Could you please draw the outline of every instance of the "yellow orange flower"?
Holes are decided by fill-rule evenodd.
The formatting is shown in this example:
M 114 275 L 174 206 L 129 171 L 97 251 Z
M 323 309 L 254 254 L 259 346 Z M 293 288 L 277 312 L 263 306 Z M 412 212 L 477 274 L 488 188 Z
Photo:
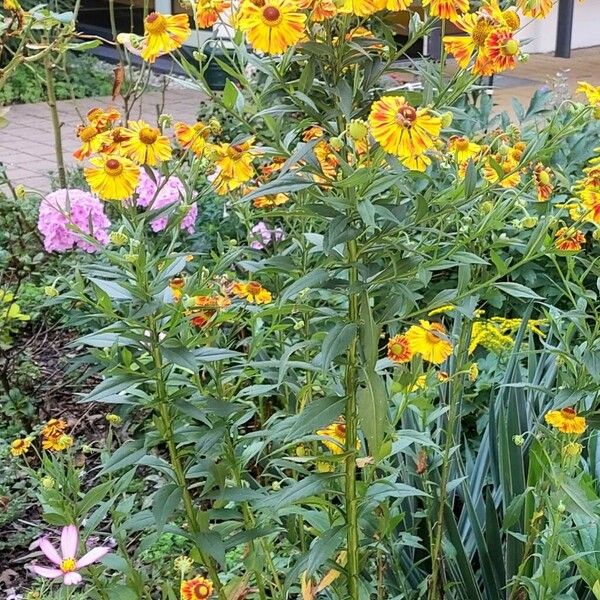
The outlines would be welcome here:
M 182 298 L 183 294 L 183 290 L 185 286 L 185 279 L 181 277 L 177 277 L 169 280 L 169 287 L 174 300 L 178 301 Z
M 128 129 L 124 129 L 120 134 L 123 139 L 121 146 L 124 155 L 139 164 L 146 164 L 150 166 L 156 166 L 158 162 L 167 160 L 171 157 L 172 151 L 168 138 L 160 133 L 159 129 L 151 126 L 143 120 L 131 121 L 128 124 Z
M 509 156 L 504 159 L 501 155 L 494 155 L 486 161 L 482 169 L 482 174 L 484 178 L 492 183 L 498 183 L 505 188 L 512 188 L 519 184 L 521 180 L 521 176 L 518 170 L 518 162 Z M 502 175 L 500 175 L 495 167 L 491 162 L 491 158 L 499 165 Z
M 494 29 L 494 24 L 487 17 L 474 14 L 466 14 L 455 22 L 456 26 L 468 35 L 445 36 L 443 40 L 446 51 L 450 54 L 454 56 L 459 66 L 463 69 L 467 69 L 474 54 L 477 56 L 471 69 L 474 74 L 484 76 L 490 75 L 494 72 L 492 63 L 489 60 L 485 51 L 485 43 L 489 35 Z
M 205 150 L 207 143 L 206 141 L 210 133 L 210 128 L 202 122 L 198 122 L 192 125 L 188 125 L 182 122 L 177 122 L 174 126 L 176 139 L 183 148 L 191 150 L 195 155 L 200 156 Z
M 345 14 L 353 14 L 359 17 L 364 17 L 369 16 L 381 10 L 385 7 L 385 0 L 344 0 L 339 8 L 339 12 Z
M 525 16 L 537 19 L 543 19 L 549 14 L 554 4 L 553 0 L 517 0 L 517 5 L 521 10 Z
M 42 449 L 47 450 L 58 452 L 66 450 L 74 445 L 74 440 L 72 436 L 63 433 L 61 435 L 53 437 L 47 437 L 43 438 L 42 443 Z
M 215 294 L 213 295 L 199 295 L 192 298 L 193 304 L 188 313 L 191 317 L 191 323 L 197 327 L 204 327 L 218 310 L 225 308 L 231 305 L 231 301 L 229 297 L 221 295 Z
M 213 584 L 211 580 L 203 577 L 196 577 L 190 580 L 183 580 L 180 589 L 181 600 L 206 600 L 212 596 L 213 592 Z
M 195 8 L 195 18 L 197 27 L 203 29 L 208 28 L 215 24 L 223 12 L 231 7 L 231 3 L 227 0 L 197 0 Z
M 558 250 L 569 252 L 577 252 L 581 250 L 586 241 L 585 236 L 582 232 L 574 228 L 562 227 L 555 233 L 555 245 Z
M 423 0 L 422 4 L 429 7 L 429 12 L 431 16 L 435 16 L 452 21 L 457 20 L 462 13 L 467 13 L 469 9 L 469 0 Z
M 385 151 L 400 157 L 408 159 L 422 154 L 427 150 L 433 147 L 441 131 L 441 119 L 433 115 L 426 109 L 417 109 L 413 107 L 401 96 L 385 96 L 372 104 L 369 120 L 372 135 Z
M 333 18 L 337 13 L 337 6 L 334 0 L 312 0 L 307 7 L 309 10 L 308 14 L 311 21 L 318 23 Z
M 79 126 L 77 130 L 77 137 L 81 140 L 82 144 L 78 149 L 73 152 L 73 156 L 78 160 L 82 160 L 97 152 L 101 151 L 105 146 L 111 142 L 111 133 L 108 131 L 98 131 L 97 127 L 91 124 Z
M 588 189 L 583 189 L 580 193 L 582 204 L 576 211 L 571 213 L 572 218 L 577 219 L 580 217 L 587 221 L 600 225 L 600 190 Z
M 254 207 L 260 209 L 269 208 L 273 208 L 280 205 L 284 204 L 288 202 L 289 198 L 286 194 L 282 193 L 278 193 L 273 195 L 262 196 L 254 199 L 253 202 Z
M 45 425 L 40 434 L 44 437 L 57 437 L 63 434 L 67 426 L 67 422 L 61 419 L 51 418 Z
M 86 115 L 87 120 L 99 130 L 105 129 L 120 119 L 120 113 L 115 107 L 110 107 L 105 110 L 98 107 L 90 109 Z
M 543 202 L 548 200 L 553 190 L 552 179 L 554 174 L 552 170 L 543 166 L 541 163 L 538 163 L 533 170 L 533 175 L 534 183 L 536 188 L 538 201 Z
M 448 338 L 445 327 L 440 323 L 421 320 L 418 325 L 414 325 L 410 327 L 406 334 L 410 347 L 415 354 L 420 354 L 425 360 L 434 364 L 441 364 L 452 354 L 453 348 L 452 344 Z
M 486 54 L 494 68 L 496 73 L 509 69 L 513 69 L 516 65 L 518 55 L 520 51 L 519 41 L 514 38 L 513 33 L 509 30 L 496 30 L 489 34 L 485 43 Z
M 408 339 L 406 335 L 396 335 L 389 339 L 387 346 L 387 355 L 390 360 L 399 363 L 405 363 L 411 360 L 413 353 Z
M 187 14 L 184 13 L 175 15 L 164 15 L 157 12 L 152 12 L 144 19 L 144 38 L 145 46 L 141 54 L 143 59 L 148 62 L 153 63 L 160 54 L 168 53 L 182 46 L 184 42 L 189 36 L 191 31 Z
M 240 282 L 234 283 L 232 290 L 233 294 L 242 299 L 244 299 L 251 303 L 258 304 L 266 304 L 272 302 L 272 294 L 259 283 L 255 281 L 251 281 L 246 283 Z
M 244 0 L 237 21 L 239 29 L 245 33 L 250 44 L 257 50 L 270 54 L 280 54 L 303 39 L 305 35 L 305 27 L 306 15 L 301 12 L 298 4 L 293 0 Z
M 585 417 L 579 416 L 575 410 L 571 407 L 567 407 L 559 410 L 550 411 L 544 416 L 546 423 L 557 429 L 562 433 L 580 435 L 585 432 L 587 425 Z
M 21 439 L 16 439 L 11 443 L 10 448 L 11 456 L 15 457 L 23 455 L 28 452 L 31 446 L 32 442 L 30 438 L 19 438 Z
M 396 12 L 401 11 L 407 10 L 412 3 L 412 0 L 386 0 L 385 9 Z
M 586 82 L 580 81 L 576 90 L 577 93 L 581 93 L 585 94 L 589 104 L 593 106 L 596 105 L 600 105 L 600 86 L 594 86 Z
M 125 200 L 133 194 L 138 183 L 140 172 L 140 168 L 129 159 L 112 154 L 95 157 L 90 160 L 92 167 L 84 168 L 84 175 L 92 191 L 104 200 Z
M 457 163 L 461 163 L 476 157 L 481 152 L 481 146 L 475 143 L 470 141 L 468 137 L 464 136 L 455 136 L 450 137 L 448 141 L 448 148 L 450 152 L 452 152 Z
M 335 422 L 323 429 L 317 430 L 316 434 L 322 436 L 333 439 L 324 439 L 320 441 L 334 454 L 341 454 L 345 451 L 346 437 L 346 426 L 344 422 Z M 360 449 L 360 442 L 357 438 L 356 443 L 356 449 Z
M 218 169 L 212 178 L 212 181 L 218 194 L 224 194 L 237 188 L 254 177 L 255 171 L 252 163 L 257 153 L 252 148 L 254 138 L 250 138 L 243 143 L 231 144 L 227 144 L 223 143 L 213 148 L 213 158 Z

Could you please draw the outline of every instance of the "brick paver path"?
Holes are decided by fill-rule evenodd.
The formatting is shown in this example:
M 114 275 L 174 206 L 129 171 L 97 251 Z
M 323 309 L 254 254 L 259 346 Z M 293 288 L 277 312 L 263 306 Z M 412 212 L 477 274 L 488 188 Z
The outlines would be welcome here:
M 11 182 L 15 185 L 20 184 L 39 191 L 48 191 L 50 187 L 48 173 L 57 171 L 54 147 L 54 140 L 49 109 L 46 103 L 12 105 L 6 116 L 9 125 L 0 130 L 0 161 L 5 165 Z M 122 110 L 122 102 L 119 98 L 114 103 L 109 96 L 76 100 L 64 100 L 57 103 L 62 126 L 62 136 L 64 156 L 67 167 L 72 167 L 79 163 L 72 156 L 73 151 L 81 145 L 75 134 L 76 127 L 81 124 L 89 108 L 115 106 Z M 203 97 L 202 92 L 185 89 L 166 90 L 164 101 L 165 111 L 177 120 L 192 122 L 196 120 L 200 101 Z M 162 93 L 153 91 L 144 94 L 142 103 L 135 104 L 131 112 L 131 119 L 143 119 L 155 123 L 163 100 Z
M 45 191 L 49 189 L 48 173 L 56 170 L 53 136 L 48 106 L 44 103 L 12 106 L 8 114 L 9 125 L 0 131 L 0 162 L 5 164 L 13 184 L 23 184 L 29 188 Z M 551 55 L 533 55 L 527 63 L 518 65 L 516 69 L 497 79 L 498 87 L 494 92 L 494 100 L 498 110 L 512 110 L 511 101 L 515 96 L 525 107 L 535 90 L 545 85 L 560 72 L 567 71 L 568 87 L 573 94 L 578 80 L 585 80 L 595 85 L 600 85 L 600 47 L 572 51 L 572 59 L 555 58 Z M 65 160 L 70 167 L 75 164 L 71 154 L 78 146 L 75 129 L 90 108 L 96 106 L 106 107 L 112 104 L 119 107 L 119 102 L 112 103 L 110 98 L 93 98 L 74 101 L 59 101 L 59 112 L 61 117 Z M 185 89 L 171 89 L 166 91 L 165 100 L 166 111 L 178 120 L 195 121 L 202 92 Z M 158 107 L 162 105 L 162 97 L 160 92 L 149 92 L 143 96 L 143 104 L 133 109 L 132 118 L 138 119 L 143 117 L 150 122 L 156 121 Z

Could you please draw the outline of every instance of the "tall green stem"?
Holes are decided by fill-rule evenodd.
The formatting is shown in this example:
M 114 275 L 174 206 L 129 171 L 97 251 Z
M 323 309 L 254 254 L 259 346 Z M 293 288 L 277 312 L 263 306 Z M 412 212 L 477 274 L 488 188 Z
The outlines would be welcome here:
M 167 388 L 163 372 L 164 365 L 159 343 L 159 337 L 155 321 L 151 318 L 150 330 L 152 349 L 152 355 L 155 372 L 159 415 L 162 422 L 164 437 L 167 444 L 171 464 L 173 468 L 177 484 L 181 489 L 184 508 L 191 532 L 195 535 L 201 535 L 202 531 L 197 519 L 197 512 L 187 485 L 184 468 L 175 442 Z M 201 560 L 206 567 L 215 588 L 219 600 L 226 600 L 226 596 L 220 581 L 218 571 L 212 558 L 197 547 Z
M 50 110 L 54 139 L 54 144 L 59 183 L 61 188 L 67 188 L 66 171 L 64 161 L 64 156 L 62 142 L 61 125 L 57 105 L 57 101 L 54 78 L 50 56 L 46 55 L 44 58 L 44 64 L 47 92 L 47 103 Z
M 438 600 L 443 597 L 442 585 L 443 561 L 441 551 L 444 529 L 444 512 L 446 504 L 446 497 L 452 462 L 452 455 L 455 444 L 457 427 L 460 421 L 460 413 L 463 373 L 462 365 L 466 363 L 465 359 L 470 337 L 470 326 L 461 327 L 461 333 L 456 354 L 454 372 L 458 374 L 453 378 L 450 390 L 449 407 L 441 475 L 437 500 L 437 511 L 436 518 L 433 528 L 433 541 L 431 553 L 431 560 L 432 570 L 428 593 L 428 600 Z
M 345 415 L 346 436 L 345 445 L 346 458 L 345 463 L 345 507 L 347 527 L 347 558 L 348 590 L 350 600 L 358 600 L 359 578 L 359 544 L 358 503 L 356 487 L 356 460 L 357 456 L 356 443 L 358 428 L 357 401 L 356 390 L 358 382 L 358 369 L 357 338 L 355 335 L 348 350 L 348 359 L 345 376 L 345 392 L 346 396 Z M 350 323 L 358 323 L 359 317 L 359 296 L 357 292 L 358 274 L 357 262 L 358 256 L 358 249 L 356 240 L 351 240 L 347 244 L 349 267 L 348 275 L 349 291 L 348 318 Z

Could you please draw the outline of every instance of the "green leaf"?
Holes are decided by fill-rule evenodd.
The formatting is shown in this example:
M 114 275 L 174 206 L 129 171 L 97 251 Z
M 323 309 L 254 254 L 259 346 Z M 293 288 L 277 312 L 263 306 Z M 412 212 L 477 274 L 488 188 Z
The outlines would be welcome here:
M 299 414 L 289 418 L 289 422 L 286 418 L 286 424 L 289 424 L 290 430 L 285 439 L 286 442 L 299 438 L 307 434 L 313 434 L 318 430 L 330 424 L 338 418 L 343 413 L 344 407 L 344 399 L 339 399 L 334 401 L 329 397 L 315 399 L 305 408 Z
M 372 456 L 377 459 L 378 455 L 383 443 L 387 421 L 389 400 L 387 390 L 383 378 L 372 370 L 366 373 L 364 385 L 358 388 L 357 393 L 357 408 L 361 426 L 367 440 L 369 453 Z
M 518 283 L 510 282 L 498 282 L 494 285 L 501 291 L 519 299 L 528 299 L 543 300 L 543 298 L 536 293 L 530 288 Z
M 113 453 L 113 454 L 104 464 L 99 474 L 108 474 L 119 470 L 136 463 L 144 456 L 146 455 L 146 451 L 145 447 L 139 448 L 141 442 L 135 441 L 125 443 Z
M 223 92 L 223 103 L 227 109 L 232 110 L 236 103 L 238 95 L 238 90 L 231 80 L 227 79 L 225 85 Z
M 334 325 L 327 335 L 323 343 L 322 351 L 315 359 L 316 364 L 320 364 L 323 374 L 329 369 L 333 360 L 347 350 L 355 336 L 357 331 L 357 325 L 354 323 L 348 323 L 343 325 L 339 324 Z
M 113 281 L 100 279 L 93 277 L 89 277 L 89 280 L 108 295 L 112 300 L 132 300 L 132 295 L 128 290 L 121 285 Z
M 330 480 L 338 475 L 330 474 L 331 475 L 318 474 L 320 475 L 313 474 L 300 481 L 294 483 L 285 487 L 254 503 L 253 504 L 256 509 L 262 510 L 277 511 L 285 507 L 289 508 L 290 505 L 301 502 L 307 498 L 321 494 L 327 487 Z
M 343 541 L 345 536 L 346 528 L 344 525 L 339 525 L 323 532 L 315 541 L 310 548 L 306 565 L 306 570 L 311 577 L 328 559 L 333 559 L 335 553 Z
M 175 511 L 181 502 L 182 494 L 180 487 L 176 484 L 172 483 L 162 486 L 154 495 L 153 499 L 152 512 L 155 520 L 156 530 L 161 533 L 167 521 Z
M 328 281 L 330 276 L 326 269 L 318 268 L 306 274 L 287 287 L 281 295 L 281 300 L 284 301 L 295 297 L 299 293 L 305 289 L 312 289 L 317 287 Z

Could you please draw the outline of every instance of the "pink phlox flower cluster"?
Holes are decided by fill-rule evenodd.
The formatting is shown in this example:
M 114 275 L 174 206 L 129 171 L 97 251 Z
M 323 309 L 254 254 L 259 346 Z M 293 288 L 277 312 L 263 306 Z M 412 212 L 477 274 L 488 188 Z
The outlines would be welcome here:
M 177 176 L 171 176 L 167 179 L 153 169 L 154 179 L 142 170 L 136 192 L 138 196 L 136 205 L 146 208 L 156 210 L 175 203 L 180 203 L 185 197 L 186 191 L 183 183 Z M 189 233 L 194 233 L 198 210 L 195 201 L 189 208 L 181 223 L 181 228 Z M 169 215 L 164 214 L 153 220 L 150 225 L 155 233 L 163 230 L 168 226 Z
M 64 252 L 77 246 L 90 254 L 99 248 L 82 237 L 83 236 L 71 227 L 76 226 L 80 231 L 93 237 L 102 245 L 106 245 L 109 239 L 108 230 L 111 224 L 104 211 L 104 204 L 92 194 L 79 189 L 60 189 L 47 195 L 40 204 L 38 223 L 38 228 L 43 237 L 46 251 Z
M 278 227 L 271 230 L 263 221 L 261 221 L 251 228 L 251 236 L 252 240 L 250 244 L 251 249 L 261 250 L 267 248 L 265 247 L 275 241 L 283 240 L 285 236 L 283 229 Z

